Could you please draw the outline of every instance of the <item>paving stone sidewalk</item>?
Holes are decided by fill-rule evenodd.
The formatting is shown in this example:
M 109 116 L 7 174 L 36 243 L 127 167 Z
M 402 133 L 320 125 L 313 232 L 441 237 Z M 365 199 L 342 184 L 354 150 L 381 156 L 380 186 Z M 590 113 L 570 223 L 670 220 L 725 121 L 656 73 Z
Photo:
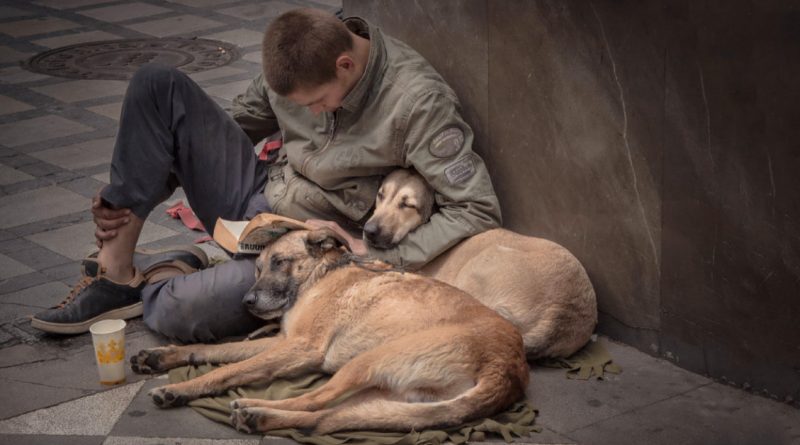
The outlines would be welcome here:
M 129 371 L 127 383 L 109 389 L 98 383 L 89 334 L 72 337 L 48 336 L 30 328 L 27 316 L 60 301 L 79 278 L 79 260 L 94 249 L 89 198 L 108 181 L 109 164 L 126 82 L 110 80 L 75 80 L 33 73 L 21 68 L 20 61 L 48 49 L 85 42 L 129 38 L 164 37 L 200 37 L 228 42 L 238 46 L 242 58 L 226 66 L 191 75 L 221 105 L 226 107 L 260 69 L 259 39 L 267 22 L 285 10 L 300 6 L 313 6 L 336 12 L 341 7 L 340 0 L 299 1 L 209 0 L 131 1 L 77 0 L 0 1 L 0 389 L 0 444 L 266 444 L 293 443 L 283 439 L 242 434 L 206 419 L 189 409 L 159 410 L 145 397 L 148 389 L 164 383 L 163 378 L 138 376 Z M 533 368 L 528 398 L 539 410 L 543 432 L 526 440 L 530 443 L 651 443 L 800 444 L 800 411 L 768 398 L 723 385 L 603 338 L 623 373 L 601 381 L 567 381 L 562 370 Z M 183 197 L 181 190 L 155 210 L 145 226 L 140 244 L 151 247 L 190 243 L 203 234 L 191 231 L 165 214 L 168 206 Z M 135 319 L 127 327 L 127 354 L 167 342 Z M 214 256 L 221 252 L 206 246 Z

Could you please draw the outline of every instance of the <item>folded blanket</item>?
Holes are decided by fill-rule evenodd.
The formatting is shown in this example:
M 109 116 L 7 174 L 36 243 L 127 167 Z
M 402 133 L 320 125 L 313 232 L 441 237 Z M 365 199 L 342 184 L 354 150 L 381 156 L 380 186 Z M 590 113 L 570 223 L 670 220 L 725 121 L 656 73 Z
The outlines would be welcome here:
M 532 432 L 539 432 L 540 428 L 534 425 L 537 411 L 525 401 L 515 404 L 506 411 L 489 418 L 477 420 L 454 428 L 405 433 L 362 431 L 343 432 L 326 435 L 310 436 L 293 429 L 269 431 L 269 435 L 286 437 L 301 443 L 319 445 L 360 444 L 411 445 L 435 445 L 445 443 L 463 444 L 469 440 L 480 441 L 491 435 L 500 436 L 508 443 L 519 437 L 526 437 Z M 209 397 L 192 401 L 188 404 L 199 413 L 213 420 L 230 425 L 230 402 L 238 398 L 258 398 L 272 400 L 284 399 L 298 396 L 317 388 L 329 380 L 329 375 L 314 373 L 292 379 L 279 379 L 269 384 L 251 385 L 230 390 L 225 396 Z M 615 364 L 605 347 L 599 341 L 590 341 L 585 347 L 568 358 L 539 360 L 539 366 L 567 368 L 567 378 L 587 380 L 593 376 L 599 380 L 607 373 L 620 373 L 622 368 Z M 195 378 L 214 369 L 212 365 L 178 367 L 169 372 L 169 382 L 175 383 Z
M 597 379 L 602 379 L 606 373 L 617 374 L 621 373 L 621 367 L 613 363 L 613 359 L 601 342 L 592 340 L 588 343 L 580 350 L 568 358 L 550 358 L 537 361 L 538 365 L 546 367 L 561 368 L 567 368 L 567 378 L 571 379 L 588 380 L 593 376 Z
M 449 429 L 437 430 L 413 431 L 409 433 L 397 433 L 366 431 L 343 432 L 326 435 L 308 436 L 297 430 L 289 429 L 269 431 L 269 435 L 286 437 L 304 444 L 327 445 L 349 444 L 434 445 L 450 442 L 463 445 L 467 440 L 480 441 L 492 433 L 511 443 L 515 437 L 527 437 L 530 432 L 538 432 L 541 428 L 534 426 L 536 411 L 526 402 L 519 402 L 504 412 L 486 419 L 482 419 Z M 209 397 L 191 401 L 189 405 L 201 414 L 213 420 L 230 425 L 229 417 L 231 413 L 229 403 L 238 398 L 259 398 L 273 400 L 294 397 L 317 388 L 329 380 L 329 376 L 315 373 L 292 379 L 279 379 L 270 384 L 252 385 L 229 390 L 225 396 Z M 178 367 L 169 372 L 169 382 L 175 383 L 191 379 L 215 369 L 212 365 Z

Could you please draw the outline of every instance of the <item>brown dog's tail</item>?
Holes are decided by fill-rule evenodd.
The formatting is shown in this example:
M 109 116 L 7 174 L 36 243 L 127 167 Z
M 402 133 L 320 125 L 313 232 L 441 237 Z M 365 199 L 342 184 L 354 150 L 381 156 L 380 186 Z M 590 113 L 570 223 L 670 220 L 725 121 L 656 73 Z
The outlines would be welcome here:
M 443 401 L 430 403 L 413 403 L 376 398 L 359 403 L 328 409 L 326 414 L 322 415 L 315 429 L 316 433 L 325 434 L 343 430 L 374 430 L 407 431 L 457 426 L 468 421 L 496 414 L 524 396 L 524 390 L 527 385 L 528 376 L 527 365 L 518 369 L 509 369 L 515 365 L 501 364 L 494 366 L 490 365 L 484 368 L 475 386 L 455 398 Z

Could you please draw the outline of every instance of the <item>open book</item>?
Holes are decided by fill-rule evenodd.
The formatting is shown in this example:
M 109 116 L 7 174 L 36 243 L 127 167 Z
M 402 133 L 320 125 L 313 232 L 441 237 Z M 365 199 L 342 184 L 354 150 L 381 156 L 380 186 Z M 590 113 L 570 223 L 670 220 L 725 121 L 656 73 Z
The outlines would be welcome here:
M 313 227 L 305 223 L 291 218 L 269 213 L 261 213 L 249 221 L 232 221 L 218 218 L 214 227 L 213 238 L 219 245 L 231 253 L 258 254 L 272 241 L 293 229 L 303 229 L 312 230 Z

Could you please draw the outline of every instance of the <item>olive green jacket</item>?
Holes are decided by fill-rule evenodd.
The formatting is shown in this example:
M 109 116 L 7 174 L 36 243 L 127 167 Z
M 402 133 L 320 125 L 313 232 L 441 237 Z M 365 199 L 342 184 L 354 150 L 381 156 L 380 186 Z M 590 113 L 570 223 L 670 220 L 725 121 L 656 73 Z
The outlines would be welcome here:
M 363 222 L 374 204 L 377 191 L 384 176 L 398 167 L 414 167 L 434 189 L 438 209 L 428 222 L 411 233 L 396 248 L 385 250 L 369 248 L 372 256 L 413 269 L 420 267 L 465 237 L 499 226 L 501 219 L 499 204 L 483 161 L 472 149 L 473 132 L 460 116 L 460 105 L 453 91 L 423 57 L 401 42 L 386 36 L 360 18 L 350 18 L 345 22 L 352 31 L 371 40 L 368 64 L 362 77 L 345 98 L 339 110 L 315 116 L 307 107 L 300 106 L 271 91 L 261 75 L 256 77 L 246 92 L 234 100 L 232 116 L 255 143 L 279 130 L 283 139 L 282 153 L 284 161 L 272 166 L 265 194 L 273 212 L 300 219 L 315 218 L 332 219 L 353 229 Z

